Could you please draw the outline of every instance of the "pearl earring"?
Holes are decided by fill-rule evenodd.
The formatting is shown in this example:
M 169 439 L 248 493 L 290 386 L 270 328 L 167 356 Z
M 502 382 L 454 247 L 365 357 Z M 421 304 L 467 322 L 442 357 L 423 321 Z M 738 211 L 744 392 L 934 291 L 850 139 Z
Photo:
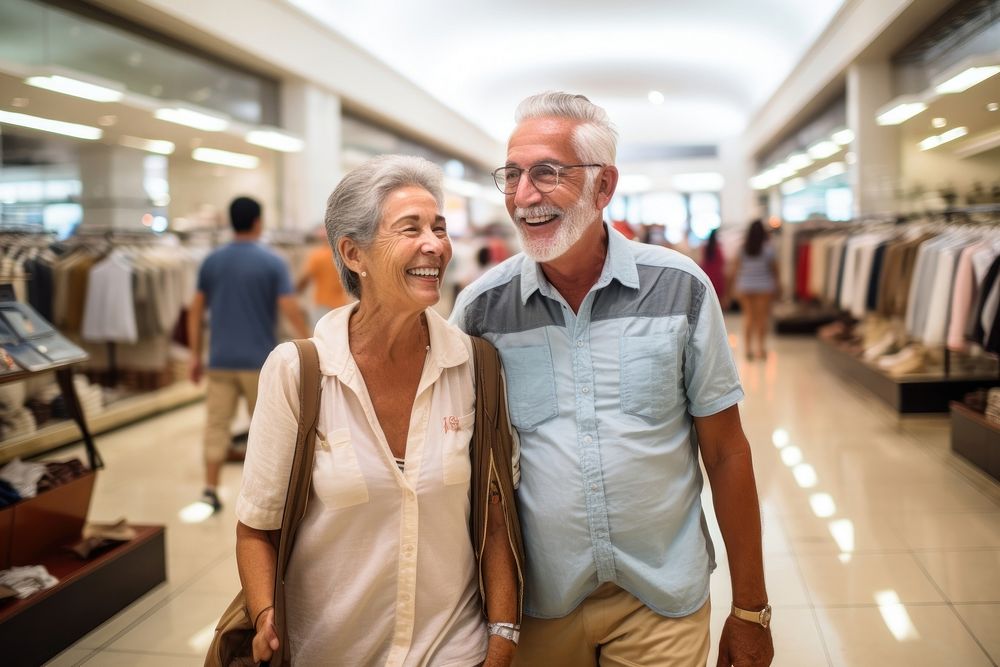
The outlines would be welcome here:
M 360 275 L 363 277 L 367 277 L 367 272 L 363 271 L 362 271 Z

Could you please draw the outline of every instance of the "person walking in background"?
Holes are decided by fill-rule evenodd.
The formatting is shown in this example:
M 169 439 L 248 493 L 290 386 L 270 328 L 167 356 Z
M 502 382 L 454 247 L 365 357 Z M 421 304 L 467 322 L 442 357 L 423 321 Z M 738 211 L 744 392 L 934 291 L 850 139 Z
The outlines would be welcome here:
M 296 292 L 300 294 L 304 292 L 311 282 L 313 288 L 312 295 L 312 302 L 309 309 L 310 326 L 314 327 L 320 318 L 328 312 L 350 302 L 350 298 L 342 285 L 335 263 L 332 249 L 326 239 L 325 234 L 319 237 L 320 244 L 307 255 L 303 271 L 296 285 Z
M 717 602 L 731 611 L 720 637 L 720 665 L 767 666 L 773 654 L 763 567 L 760 514 L 749 447 L 738 412 L 743 395 L 714 289 L 694 261 L 674 251 L 629 241 L 601 220 L 617 186 L 616 134 L 605 111 L 581 95 L 547 93 L 527 98 L 519 106 L 504 165 L 492 172 L 525 251 L 492 269 L 461 293 L 451 319 L 468 333 L 484 337 L 500 351 L 506 375 L 512 424 L 520 431 L 522 461 L 518 505 L 523 528 L 527 568 L 524 623 L 516 663 L 529 666 L 704 665 L 710 650 L 710 575 L 717 562 L 700 499 L 703 482 L 699 454 L 711 485 L 716 517 L 728 552 L 732 597 Z
M 748 228 L 742 248 L 734 263 L 733 270 L 734 294 L 738 298 L 743 315 L 744 333 L 744 352 L 747 359 L 767 358 L 766 339 L 770 324 L 771 305 L 774 299 L 780 296 L 780 282 L 776 254 L 773 247 L 769 242 L 768 235 L 762 221 L 758 219 L 753 221 Z
M 476 376 L 471 339 L 434 311 L 452 251 L 443 214 L 442 169 L 422 158 L 387 154 L 373 159 L 348 173 L 329 196 L 325 225 L 344 285 L 358 301 L 333 311 L 317 325 L 314 340 L 323 374 L 310 498 L 285 575 L 286 629 L 293 665 L 412 666 L 433 665 L 505 667 L 510 663 L 518 637 L 520 606 L 520 539 L 513 499 L 519 460 L 511 432 L 510 458 L 493 459 L 488 451 L 478 453 L 488 465 L 472 467 L 470 451 L 476 419 Z M 237 560 L 251 618 L 257 619 L 253 651 L 255 660 L 269 660 L 280 641 L 274 625 L 275 530 L 280 529 L 297 432 L 299 361 L 294 344 L 284 344 L 272 351 L 263 368 L 257 417 L 251 423 L 243 481 L 237 505 Z
M 263 229 L 260 203 L 248 197 L 238 197 L 230 204 L 229 214 L 235 236 L 232 242 L 212 252 L 204 261 L 199 270 L 196 294 L 189 308 L 190 379 L 196 384 L 207 375 L 206 404 L 207 417 L 204 438 L 205 484 L 202 500 L 217 513 L 222 507 L 217 491 L 221 470 L 231 443 L 230 427 L 242 395 L 252 416 L 256 401 L 259 371 L 265 360 L 277 343 L 276 332 L 279 310 L 287 317 L 297 336 L 308 337 L 308 332 L 285 263 L 275 254 L 258 243 Z M 207 374 L 204 370 L 203 352 L 204 318 L 206 309 L 209 315 L 209 349 Z
M 699 265 L 709 278 L 714 288 L 723 309 L 727 308 L 726 291 L 725 258 L 721 246 L 718 240 L 718 228 L 711 231 L 702 250 L 702 258 Z

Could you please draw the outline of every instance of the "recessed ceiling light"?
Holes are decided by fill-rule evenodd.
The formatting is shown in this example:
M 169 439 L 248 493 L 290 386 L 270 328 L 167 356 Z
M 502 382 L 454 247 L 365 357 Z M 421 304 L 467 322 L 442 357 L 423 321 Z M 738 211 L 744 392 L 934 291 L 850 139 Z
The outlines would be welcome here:
M 943 82 L 935 87 L 936 92 L 940 94 L 947 94 L 960 93 L 997 74 L 1000 73 L 1000 66 L 990 65 L 991 66 L 971 67 Z
M 807 153 L 794 153 L 796 154 L 789 155 L 786 161 L 788 165 L 797 171 L 808 167 L 813 164 L 813 160 Z
M 851 143 L 854 139 L 854 132 L 850 129 L 844 129 L 833 133 L 831 139 L 837 144 L 843 146 Z
M 259 158 L 255 156 L 251 155 L 203 147 L 198 147 L 192 153 L 192 158 L 198 161 L 246 169 L 255 169 L 259 164 Z
M 968 129 L 965 127 L 958 127 L 938 135 L 927 137 L 918 144 L 921 150 L 926 151 L 937 147 L 943 144 L 962 137 L 968 134 Z
M 986 105 L 986 107 L 987 111 L 994 112 L 1000 110 L 1000 103 L 995 102 L 991 102 Z
M 103 115 L 98 118 L 98 124 L 103 127 L 110 127 L 116 124 L 118 119 L 116 115 Z
M 154 140 L 128 136 L 121 136 L 118 143 L 128 147 L 164 155 L 168 155 L 173 153 L 175 146 L 172 142 L 164 140 Z
M 156 110 L 153 115 L 158 119 L 206 131 L 221 131 L 227 128 L 229 124 L 228 119 L 182 107 L 164 107 Z
M 89 140 L 99 140 L 104 132 L 99 128 L 18 113 L 0 111 L 0 124 L 8 124 Z
M 25 79 L 25 83 L 32 86 L 97 102 L 116 102 L 122 99 L 124 95 L 123 91 L 107 86 L 99 85 L 73 78 L 60 75 L 52 75 L 48 76 L 32 76 Z
M 833 155 L 842 150 L 842 147 L 831 141 L 821 141 L 807 148 L 808 155 L 817 160 L 824 159 Z
M 273 130 L 255 130 L 248 133 L 245 138 L 248 143 L 283 152 L 298 152 L 303 149 L 304 143 L 301 139 L 279 131 Z
M 655 105 L 661 105 L 665 101 L 665 97 L 662 92 L 653 90 L 648 93 L 648 98 L 649 102 Z
M 880 125 L 896 125 L 900 124 L 922 112 L 928 107 L 924 102 L 905 102 L 896 105 L 877 115 L 876 121 Z
M 22 97 L 16 97 L 11 100 L 11 105 L 16 108 L 21 108 L 25 107 L 29 105 L 29 99 Z
M 936 117 L 932 119 L 932 127 L 939 129 L 945 127 L 947 123 L 946 119 L 941 117 Z

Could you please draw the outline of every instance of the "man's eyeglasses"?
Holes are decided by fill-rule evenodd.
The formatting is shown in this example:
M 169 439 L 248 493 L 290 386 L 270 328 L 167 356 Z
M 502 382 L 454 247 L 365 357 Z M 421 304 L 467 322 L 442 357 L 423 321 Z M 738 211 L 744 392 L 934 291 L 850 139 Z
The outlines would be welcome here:
M 559 184 L 562 173 L 566 170 L 576 168 L 602 167 L 606 165 L 597 164 L 556 165 L 544 163 L 540 163 L 532 166 L 526 170 L 519 167 L 502 167 L 495 170 L 492 174 L 499 190 L 508 195 L 516 193 L 522 174 L 526 171 L 535 189 L 544 194 L 554 191 Z

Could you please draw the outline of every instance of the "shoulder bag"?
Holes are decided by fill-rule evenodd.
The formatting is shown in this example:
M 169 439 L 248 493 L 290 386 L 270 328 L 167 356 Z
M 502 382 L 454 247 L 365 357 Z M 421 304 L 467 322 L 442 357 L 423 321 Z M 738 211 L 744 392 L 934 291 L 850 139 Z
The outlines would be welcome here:
M 295 340 L 300 362 L 299 392 L 300 406 L 296 443 L 277 548 L 276 575 L 274 585 L 274 617 L 280 644 L 268 664 L 277 667 L 285 667 L 291 664 L 286 627 L 284 622 L 285 614 L 284 577 L 297 528 L 305 512 L 310 487 L 314 456 L 315 432 L 318 419 L 321 377 L 315 344 L 309 339 Z M 205 667 L 226 667 L 255 665 L 252 654 L 252 641 L 255 635 L 255 630 L 242 589 L 223 614 L 218 624 L 205 661 Z

